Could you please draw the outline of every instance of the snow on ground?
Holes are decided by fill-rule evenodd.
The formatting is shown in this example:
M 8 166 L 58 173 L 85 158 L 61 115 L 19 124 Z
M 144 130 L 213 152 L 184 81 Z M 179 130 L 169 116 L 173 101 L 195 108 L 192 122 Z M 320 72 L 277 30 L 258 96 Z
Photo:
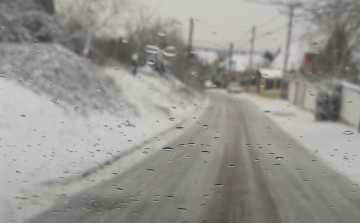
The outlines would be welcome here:
M 285 100 L 264 98 L 254 94 L 242 93 L 233 97 L 241 98 L 254 104 L 260 109 L 286 132 L 305 147 L 311 151 L 320 159 L 325 163 L 329 164 L 332 168 L 344 174 L 357 183 L 360 183 L 360 133 L 357 133 L 357 129 L 351 126 L 338 122 L 325 122 L 315 121 L 314 114 L 310 112 L 302 110 L 293 105 L 289 102 Z
M 99 169 L 107 161 L 112 160 L 122 154 L 126 154 L 137 145 L 151 140 L 178 125 L 184 125 L 183 120 L 199 114 L 204 97 L 186 86 L 168 73 L 162 77 L 148 67 L 141 69 L 135 77 L 131 72 L 120 68 L 100 68 L 92 65 L 58 46 L 45 46 L 37 45 L 35 49 L 42 49 L 29 60 L 29 55 L 34 51 L 34 46 L 17 46 L 9 48 L 1 47 L 2 53 L 0 87 L 0 134 L 1 161 L 0 178 L 0 222 L 21 222 L 43 210 L 53 203 L 84 189 L 92 183 L 96 183 L 124 170 L 136 162 L 140 162 L 139 154 L 123 164 L 112 167 L 99 175 L 80 178 L 82 174 L 91 169 Z M 61 75 L 57 75 L 51 64 L 62 70 Z M 14 63 L 5 63 L 13 57 L 17 58 Z M 9 50 L 22 52 L 9 54 Z M 93 75 L 91 69 L 97 71 Z M 81 72 L 81 78 L 76 77 Z M 54 84 L 48 88 L 49 83 Z M 91 86 L 96 83 L 96 87 Z

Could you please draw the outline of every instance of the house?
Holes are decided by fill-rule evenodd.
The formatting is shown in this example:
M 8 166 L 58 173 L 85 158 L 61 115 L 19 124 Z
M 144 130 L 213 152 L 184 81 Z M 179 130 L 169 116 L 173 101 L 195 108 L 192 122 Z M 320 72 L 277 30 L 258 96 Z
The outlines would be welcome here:
M 210 65 L 219 60 L 219 58 L 218 54 L 214 51 L 202 50 L 198 50 L 195 55 L 198 60 L 201 64 L 206 65 Z
M 231 63 L 229 57 L 226 58 L 221 64 L 224 68 L 226 70 L 225 74 L 227 83 L 234 81 L 240 82 L 242 85 L 246 85 L 248 81 L 252 82 L 254 86 L 255 82 L 253 77 L 249 80 L 246 72 L 250 70 L 249 68 L 250 56 L 249 54 L 245 53 L 238 53 L 240 54 L 235 54 L 232 56 Z M 253 60 L 252 64 L 253 64 L 252 70 L 254 71 L 258 68 L 263 66 L 267 61 L 268 60 L 262 56 L 264 55 L 258 54 L 254 54 L 253 56 Z
M 307 73 L 312 72 L 315 70 L 315 63 L 317 58 L 317 54 L 313 53 L 305 53 L 304 56 L 302 66 L 301 68 L 304 73 L 305 71 L 305 74 L 309 74 Z
M 267 68 L 259 68 L 256 73 L 255 88 L 255 92 L 264 97 L 277 98 L 280 96 L 281 88 L 280 90 L 281 83 L 283 80 L 283 71 L 279 69 Z

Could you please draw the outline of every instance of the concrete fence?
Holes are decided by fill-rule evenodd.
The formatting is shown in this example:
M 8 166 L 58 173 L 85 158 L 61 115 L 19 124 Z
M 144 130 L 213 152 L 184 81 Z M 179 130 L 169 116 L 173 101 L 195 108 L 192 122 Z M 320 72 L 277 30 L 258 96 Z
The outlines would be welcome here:
M 342 82 L 342 91 L 341 100 L 340 119 L 343 121 L 349 124 L 354 126 L 358 126 L 360 121 L 360 86 L 358 85 L 351 84 L 346 82 Z
M 342 88 L 341 93 L 341 103 L 340 112 L 339 116 L 341 121 L 360 129 L 360 86 L 343 81 L 341 84 Z M 319 91 L 317 86 L 311 84 L 303 81 L 290 81 L 288 88 L 288 101 L 300 108 L 314 113 L 316 109 L 316 98 Z

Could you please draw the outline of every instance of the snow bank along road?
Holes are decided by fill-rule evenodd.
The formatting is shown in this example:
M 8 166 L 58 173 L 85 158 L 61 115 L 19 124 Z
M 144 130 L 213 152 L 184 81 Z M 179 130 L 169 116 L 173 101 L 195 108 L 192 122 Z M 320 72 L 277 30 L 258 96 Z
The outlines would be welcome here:
M 194 127 L 188 129 L 179 137 L 158 151 L 151 154 L 143 161 L 127 171 L 82 192 L 53 207 L 28 222 L 108 222 L 277 222 L 357 222 L 360 218 L 360 189 L 344 176 L 332 170 L 316 159 L 314 155 L 288 136 L 261 111 L 245 100 L 228 97 L 222 94 L 210 93 L 210 105 Z

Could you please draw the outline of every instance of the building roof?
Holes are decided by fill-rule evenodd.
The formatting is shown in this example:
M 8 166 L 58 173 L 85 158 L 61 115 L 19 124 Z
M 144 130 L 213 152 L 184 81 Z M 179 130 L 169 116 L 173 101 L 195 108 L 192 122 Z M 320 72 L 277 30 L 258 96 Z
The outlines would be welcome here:
M 249 67 L 250 54 L 234 54 L 232 57 L 233 64 L 232 69 L 232 71 L 241 72 L 245 72 Z M 254 55 L 253 56 L 253 68 L 254 70 L 260 67 L 264 64 L 266 60 L 262 55 L 256 54 Z M 223 65 L 224 65 L 226 69 L 228 69 L 229 63 L 229 57 L 228 57 L 223 61 Z
M 279 79 L 283 77 L 283 71 L 279 69 L 267 68 L 262 68 L 258 69 L 258 71 L 263 78 L 268 79 Z
M 204 64 L 211 64 L 215 62 L 215 61 L 219 59 L 219 58 L 218 54 L 214 51 L 197 51 L 196 54 L 195 54 L 199 61 Z

